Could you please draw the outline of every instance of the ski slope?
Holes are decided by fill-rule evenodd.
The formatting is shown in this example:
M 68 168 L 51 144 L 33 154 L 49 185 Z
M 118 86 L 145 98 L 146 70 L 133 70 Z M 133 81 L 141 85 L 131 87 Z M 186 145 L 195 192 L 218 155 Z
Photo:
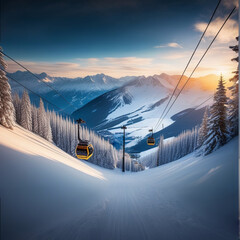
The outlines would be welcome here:
M 0 126 L 0 187 L 2 214 L 2 239 L 27 240 L 27 239 L 68 240 L 76 239 L 87 240 L 149 239 L 186 240 L 226 240 L 237 239 L 238 231 L 238 159 L 237 155 L 238 139 L 236 138 L 216 152 L 208 156 L 195 158 L 192 154 L 179 160 L 163 166 L 137 173 L 123 173 L 118 170 L 108 170 L 73 158 L 52 144 L 37 136 L 17 126 L 13 130 L 8 130 Z

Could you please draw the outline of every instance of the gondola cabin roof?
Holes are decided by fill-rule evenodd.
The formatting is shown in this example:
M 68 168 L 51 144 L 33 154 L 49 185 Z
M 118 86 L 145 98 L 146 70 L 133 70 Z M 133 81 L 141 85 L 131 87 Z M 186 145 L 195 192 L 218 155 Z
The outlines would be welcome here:
M 78 144 L 80 146 L 87 146 L 92 144 L 87 140 L 80 140 Z

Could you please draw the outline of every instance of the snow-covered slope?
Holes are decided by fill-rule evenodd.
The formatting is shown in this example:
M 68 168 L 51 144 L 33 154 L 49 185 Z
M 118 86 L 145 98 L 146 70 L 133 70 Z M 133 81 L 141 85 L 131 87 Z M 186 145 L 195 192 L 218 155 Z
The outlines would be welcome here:
M 111 239 L 120 240 L 124 239 L 139 240 L 143 239 L 156 240 L 162 239 L 175 240 L 224 240 L 237 239 L 238 231 L 238 195 L 238 159 L 237 155 L 238 139 L 236 138 L 216 152 L 205 157 L 196 158 L 190 155 L 169 164 L 153 169 L 137 173 L 122 173 L 117 170 L 107 170 L 73 158 L 62 151 L 52 144 L 33 134 L 18 127 L 11 131 L 0 126 L 0 183 L 2 226 L 2 238 L 23 240 L 46 239 L 70 240 L 77 239 L 85 240 Z
M 73 113 L 72 115 L 75 119 L 82 118 L 87 122 L 88 126 L 98 131 L 103 135 L 111 139 L 113 143 L 118 141 L 118 135 L 121 139 L 122 132 L 121 127 L 123 125 L 128 125 L 126 146 L 132 150 L 136 151 L 140 151 L 140 147 L 134 147 L 137 145 L 143 147 L 142 141 L 146 144 L 146 137 L 149 133 L 148 130 L 155 127 L 175 87 L 177 81 L 176 76 L 172 77 L 166 74 L 162 74 L 146 77 L 142 76 L 135 79 L 121 87 L 106 93 L 91 101 L 87 104 Z M 192 88 L 183 91 L 178 100 L 173 106 L 171 110 L 162 123 L 165 128 L 177 121 L 181 113 L 181 118 L 209 97 L 214 92 L 204 90 L 192 83 Z M 162 132 L 165 138 L 175 136 L 185 129 L 190 129 L 201 122 L 204 109 L 193 112 L 191 116 L 186 116 L 176 129 L 175 124 L 166 133 Z M 161 130 L 163 126 L 158 126 L 160 127 L 154 130 L 155 132 Z M 210 104 L 207 101 L 205 105 Z M 156 136 L 160 136 L 159 132 Z M 203 109 L 204 105 L 201 106 Z

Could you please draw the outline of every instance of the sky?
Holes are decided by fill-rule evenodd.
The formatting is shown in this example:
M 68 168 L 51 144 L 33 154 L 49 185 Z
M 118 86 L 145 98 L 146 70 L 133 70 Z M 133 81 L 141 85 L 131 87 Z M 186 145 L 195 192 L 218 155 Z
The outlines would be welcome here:
M 77 0 L 73 1 L 53 0 L 34 1 L 30 0 L 1 0 L 1 29 L 0 44 L 5 52 L 36 73 L 45 72 L 51 76 L 74 77 L 81 77 L 103 73 L 114 77 L 146 75 L 145 76 L 163 73 L 174 74 L 181 74 L 217 4 L 218 0 L 114 0 Z M 210 74 L 222 74 L 229 78 L 236 65 L 231 60 L 235 55 L 228 46 L 236 44 L 235 37 L 238 36 L 237 10 L 227 23 L 194 75 L 194 77 Z M 195 57 L 186 74 L 189 75 L 222 23 L 237 1 L 233 0 L 222 0 L 211 25 Z M 23 70 L 8 60 L 8 72 Z

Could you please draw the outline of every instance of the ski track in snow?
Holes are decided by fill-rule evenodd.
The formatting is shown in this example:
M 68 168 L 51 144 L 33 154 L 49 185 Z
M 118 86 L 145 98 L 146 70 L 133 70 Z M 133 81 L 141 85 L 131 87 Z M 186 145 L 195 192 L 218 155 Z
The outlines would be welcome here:
M 119 170 L 108 170 L 73 158 L 45 140 L 17 126 L 13 131 L 0 127 L 0 149 L 1 153 L 0 170 L 0 190 L 2 201 L 2 219 L 3 239 L 70 240 L 112 239 L 117 240 L 140 239 L 153 240 L 157 239 L 182 240 L 224 240 L 237 239 L 237 145 L 238 139 L 234 139 L 228 144 L 209 156 L 196 158 L 193 153 L 179 160 L 157 168 L 137 173 L 123 173 Z

